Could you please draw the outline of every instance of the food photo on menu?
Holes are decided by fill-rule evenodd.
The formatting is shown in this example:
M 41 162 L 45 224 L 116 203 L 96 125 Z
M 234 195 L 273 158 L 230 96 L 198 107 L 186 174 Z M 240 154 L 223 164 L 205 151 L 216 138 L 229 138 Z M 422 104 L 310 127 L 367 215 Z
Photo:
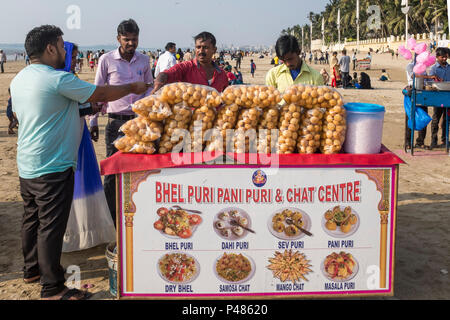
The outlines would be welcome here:
M 279 210 L 272 214 L 268 222 L 268 227 L 270 232 L 276 237 L 280 239 L 286 240 L 290 240 L 299 239 L 306 235 L 311 236 L 313 235 L 308 231 L 312 228 L 311 219 L 308 214 L 301 210 L 293 208 Z
M 199 274 L 200 270 L 200 266 L 196 259 L 192 256 L 188 254 L 184 253 L 173 253 L 169 254 L 166 254 L 161 257 L 158 262 L 158 272 L 161 277 L 166 281 L 176 284 L 184 284 L 189 283 L 195 280 Z
M 239 208 L 226 208 L 222 210 L 215 216 L 213 226 L 216 233 L 222 238 L 226 240 L 238 240 L 242 239 L 249 233 L 257 233 L 251 229 L 252 224 L 251 219 L 249 214 L 243 210 Z
M 241 253 L 225 253 L 216 260 L 214 268 L 216 276 L 222 281 L 232 284 L 237 284 L 246 282 L 250 280 L 254 274 L 256 266 L 252 258 Z
M 181 238 L 186 239 L 191 237 L 199 225 L 202 223 L 203 219 L 197 214 L 189 214 L 185 209 L 177 208 L 163 208 L 165 207 L 157 209 L 157 214 L 159 218 L 153 225 L 155 229 L 159 231 L 163 234 L 170 237 L 177 238 Z
M 327 278 L 332 281 L 336 281 L 341 282 L 348 281 L 354 278 L 358 271 L 358 263 L 352 254 L 341 251 L 338 253 L 334 252 L 326 257 L 321 266 L 321 268 Z
M 349 206 L 344 207 L 342 206 L 336 206 L 331 209 L 326 211 L 323 217 L 322 222 L 322 227 L 324 227 L 325 232 L 334 237 L 347 237 L 355 233 L 360 225 L 359 216 L 354 209 Z
M 282 252 L 275 252 L 274 257 L 269 258 L 268 260 L 270 263 L 267 267 L 267 269 L 271 270 L 274 278 L 281 280 L 282 282 L 289 281 L 293 283 L 303 281 L 307 281 L 309 280 L 305 277 L 312 272 L 310 260 L 307 260 L 305 254 L 303 254 L 298 251 L 294 251 L 292 249 Z

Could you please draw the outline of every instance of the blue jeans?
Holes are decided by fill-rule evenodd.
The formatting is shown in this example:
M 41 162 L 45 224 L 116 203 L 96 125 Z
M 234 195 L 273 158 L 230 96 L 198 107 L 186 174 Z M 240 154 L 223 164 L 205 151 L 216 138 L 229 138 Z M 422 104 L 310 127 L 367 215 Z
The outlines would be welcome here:
M 11 97 L 8 101 L 8 102 L 6 110 L 6 114 L 9 120 L 10 118 L 10 121 L 13 117 L 13 113 L 12 108 Z

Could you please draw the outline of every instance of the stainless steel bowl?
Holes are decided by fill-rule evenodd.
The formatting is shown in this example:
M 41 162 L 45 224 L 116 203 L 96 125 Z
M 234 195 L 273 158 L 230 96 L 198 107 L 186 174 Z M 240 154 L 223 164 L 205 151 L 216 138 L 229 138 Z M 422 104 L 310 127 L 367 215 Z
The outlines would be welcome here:
M 450 91 L 450 82 L 435 82 L 434 84 L 433 82 L 433 87 L 440 91 Z

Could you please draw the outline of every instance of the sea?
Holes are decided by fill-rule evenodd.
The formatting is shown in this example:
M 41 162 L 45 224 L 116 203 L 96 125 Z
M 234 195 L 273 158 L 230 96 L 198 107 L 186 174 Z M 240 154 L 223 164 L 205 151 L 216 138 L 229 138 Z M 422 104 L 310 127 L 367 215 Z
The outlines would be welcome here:
M 26 55 L 25 49 L 23 44 L 0 44 L 0 48 L 6 53 L 7 59 L 9 61 L 14 61 L 17 53 L 17 60 L 24 60 Z M 111 51 L 117 49 L 117 46 L 113 45 L 97 45 L 93 46 L 80 46 L 80 50 L 85 53 L 87 51 L 91 51 L 95 52 L 99 50 L 105 50 L 105 52 Z M 139 51 L 144 51 L 148 52 L 149 51 L 156 52 L 157 48 L 138 48 Z
M 15 55 L 18 54 L 18 60 L 24 60 L 25 58 L 25 50 L 23 45 L 13 44 L 0 44 L 0 49 L 2 49 L 5 53 L 7 57 L 7 61 L 14 61 L 15 59 Z
M 18 55 L 18 60 L 24 60 L 26 55 L 25 49 L 23 44 L 4 44 L 0 43 L 0 49 L 4 50 L 7 56 L 7 61 L 14 61 L 17 53 Z M 107 52 L 117 49 L 118 45 L 107 45 L 81 46 L 80 47 L 81 51 L 86 53 L 86 51 L 91 51 L 95 52 L 99 50 L 104 50 Z M 143 52 L 141 51 L 146 51 L 157 52 L 158 48 L 147 48 L 139 47 L 137 51 Z M 233 47 L 228 47 L 220 45 L 218 50 L 223 50 L 227 51 L 229 50 L 233 51 Z M 245 50 L 251 50 L 252 47 L 248 46 L 244 46 L 239 48 Z M 268 47 L 260 47 L 265 50 L 269 50 Z M 187 48 L 182 47 L 181 48 L 184 52 Z M 162 52 L 165 50 L 160 48 L 159 48 Z

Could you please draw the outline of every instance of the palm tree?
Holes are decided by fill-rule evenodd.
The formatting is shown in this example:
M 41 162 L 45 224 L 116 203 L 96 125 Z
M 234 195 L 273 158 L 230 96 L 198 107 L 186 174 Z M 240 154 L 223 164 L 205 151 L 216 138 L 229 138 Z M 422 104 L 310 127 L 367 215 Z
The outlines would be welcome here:
M 405 20 L 405 15 L 402 13 L 401 0 L 360 0 L 360 35 L 361 39 L 372 37 L 387 37 L 391 35 L 403 35 L 406 29 Z M 313 38 L 317 39 L 322 37 L 321 30 L 322 17 L 325 19 L 325 38 L 326 42 L 334 42 L 338 39 L 337 17 L 339 8 L 341 11 L 341 37 L 356 39 L 356 0 L 330 0 L 322 12 L 318 13 L 310 12 L 307 16 L 309 21 L 302 27 L 305 27 L 305 43 L 309 43 L 306 39 L 310 38 L 309 31 L 310 25 L 309 20 L 313 25 Z M 411 10 L 409 16 L 409 32 L 413 34 L 422 33 L 436 32 L 437 26 L 443 22 L 443 31 L 448 33 L 448 25 L 446 0 L 410 0 L 409 3 Z M 380 9 L 381 20 L 380 29 L 375 31 L 369 30 L 367 9 L 369 5 L 377 5 Z M 284 33 L 290 33 L 293 29 L 294 34 L 300 39 L 301 26 L 300 26 L 281 31 Z

